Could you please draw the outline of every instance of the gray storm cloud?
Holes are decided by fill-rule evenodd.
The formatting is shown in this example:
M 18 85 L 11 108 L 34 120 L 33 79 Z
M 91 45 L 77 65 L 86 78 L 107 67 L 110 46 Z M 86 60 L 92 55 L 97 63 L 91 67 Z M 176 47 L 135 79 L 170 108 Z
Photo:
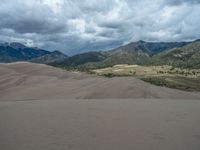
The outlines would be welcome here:
M 13 41 L 27 43 L 32 46 L 36 46 L 52 50 L 58 49 L 69 54 L 81 53 L 81 52 L 93 50 L 106 50 L 133 41 L 141 40 L 154 41 L 185 41 L 200 38 L 200 29 L 199 31 L 200 21 L 199 17 L 200 13 L 200 0 L 134 0 L 55 0 L 0 0 L 0 41 L 12 42 Z

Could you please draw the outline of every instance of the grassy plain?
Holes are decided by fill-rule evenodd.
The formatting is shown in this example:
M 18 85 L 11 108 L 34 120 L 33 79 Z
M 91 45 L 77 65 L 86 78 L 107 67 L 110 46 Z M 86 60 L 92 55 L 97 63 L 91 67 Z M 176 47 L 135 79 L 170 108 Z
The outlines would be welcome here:
M 173 67 L 168 65 L 158 66 L 147 66 L 131 65 L 123 64 L 121 65 L 114 65 L 116 66 L 100 69 L 92 70 L 92 73 L 94 73 L 98 75 L 109 77 L 122 76 L 133 76 L 143 80 L 144 81 L 157 85 L 162 86 L 184 90 L 191 91 L 200 91 L 200 69 L 182 69 Z

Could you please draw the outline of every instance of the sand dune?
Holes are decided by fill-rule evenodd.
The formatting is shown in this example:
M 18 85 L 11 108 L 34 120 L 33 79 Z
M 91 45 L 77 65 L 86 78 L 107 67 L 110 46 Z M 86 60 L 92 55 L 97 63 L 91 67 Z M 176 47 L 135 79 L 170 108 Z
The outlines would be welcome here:
M 199 117 L 200 109 L 200 100 L 183 100 L 135 99 L 111 99 L 91 100 L 57 99 L 47 100 L 14 101 L 9 101 L 0 102 L 0 149 L 3 150 L 200 150 L 200 121 Z
M 131 77 L 117 78 L 106 78 L 89 75 L 81 73 L 72 73 L 48 66 L 28 63 L 15 63 L 11 64 L 0 64 L 0 149 L 3 150 L 153 150 L 157 149 L 162 150 L 200 150 L 200 118 L 199 120 L 200 108 L 199 93 L 184 92 L 182 91 L 155 86 Z
M 115 98 L 156 98 L 189 99 L 200 99 L 200 94 L 198 93 L 186 92 L 152 85 L 132 77 L 123 77 L 107 78 L 88 75 L 81 73 L 77 73 L 69 72 L 56 68 L 45 65 L 22 62 L 20 63 L 0 64 L 0 94 L 1 100 L 24 100 L 29 99 L 68 98 L 84 99 Z

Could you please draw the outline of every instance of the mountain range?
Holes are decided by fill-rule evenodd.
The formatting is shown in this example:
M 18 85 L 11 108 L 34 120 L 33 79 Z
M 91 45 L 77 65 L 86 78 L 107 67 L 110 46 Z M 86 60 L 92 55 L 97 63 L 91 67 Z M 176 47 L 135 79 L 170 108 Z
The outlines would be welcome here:
M 64 54 L 60 52 L 56 51 L 52 52 L 45 50 L 37 48 L 32 47 L 28 47 L 20 43 L 13 42 L 15 43 L 1 43 L 0 46 L 0 62 L 2 63 L 6 63 L 20 61 L 29 61 L 39 63 L 45 63 L 54 62 L 58 60 L 60 61 L 68 57 Z
M 200 50 L 200 40 L 189 42 L 148 42 L 142 41 L 134 42 L 106 52 L 98 51 L 100 52 L 90 52 L 76 55 L 55 63 L 51 63 L 51 65 L 59 67 L 80 69 L 81 70 L 100 68 L 112 66 L 118 64 L 128 64 L 151 65 L 172 65 L 177 67 L 181 67 L 200 68 L 200 54 L 199 56 Z M 173 54 L 177 54 L 177 57 Z
M 28 61 L 38 63 L 42 63 L 47 64 L 58 67 L 67 68 L 76 68 L 81 70 L 99 68 L 111 66 L 118 64 L 129 64 L 152 65 L 171 65 L 176 67 L 191 68 L 200 68 L 200 40 L 189 42 L 149 42 L 141 41 L 133 42 L 115 49 L 109 51 L 105 51 L 89 52 L 75 55 L 69 57 L 62 53 L 58 51 L 50 52 L 49 51 L 37 48 L 33 48 L 27 47 L 22 44 L 18 43 L 8 43 L 0 44 L 0 62 Z
M 157 55 L 153 57 L 150 64 L 160 65 L 165 64 L 170 65 L 176 67 L 182 68 L 186 68 L 199 69 L 200 67 L 200 40 L 197 40 L 193 42 L 186 45 L 182 47 L 170 49 L 170 50 L 162 52 Z

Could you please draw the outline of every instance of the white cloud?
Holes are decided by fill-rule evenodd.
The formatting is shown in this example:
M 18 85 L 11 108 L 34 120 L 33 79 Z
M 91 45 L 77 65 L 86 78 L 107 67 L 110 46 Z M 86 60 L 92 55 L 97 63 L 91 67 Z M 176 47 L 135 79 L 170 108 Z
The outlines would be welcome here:
M 200 22 L 199 18 L 200 12 L 200 5 L 199 0 L 116 0 L 38 0 L 0 0 L 1 4 L 0 11 L 0 32 L 1 41 L 17 41 L 25 43 L 29 43 L 29 45 L 41 46 L 48 49 L 59 49 L 65 52 L 73 54 L 75 53 L 92 50 L 105 50 L 132 41 L 140 40 L 157 41 L 175 41 L 192 40 L 200 37 L 200 29 L 199 31 Z

